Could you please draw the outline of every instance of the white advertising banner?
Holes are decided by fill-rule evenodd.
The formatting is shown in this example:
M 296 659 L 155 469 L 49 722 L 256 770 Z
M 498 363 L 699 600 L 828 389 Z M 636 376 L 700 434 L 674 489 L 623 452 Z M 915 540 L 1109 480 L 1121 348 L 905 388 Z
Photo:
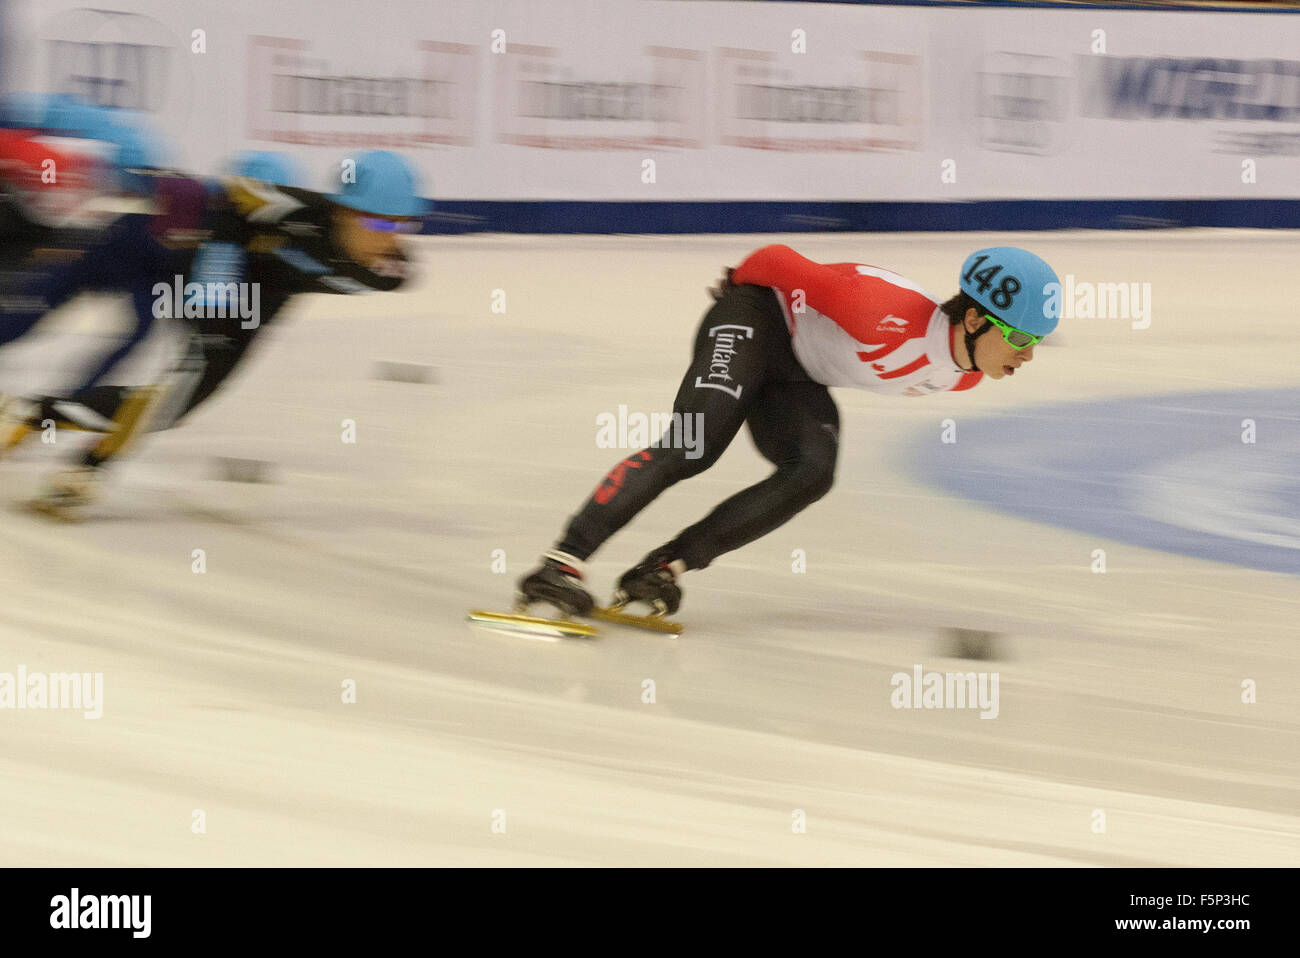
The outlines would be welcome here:
M 177 166 L 210 173 L 235 149 L 281 149 L 296 155 L 324 187 L 337 160 L 371 146 L 398 149 L 418 162 L 439 198 L 490 200 L 916 200 L 1190 198 L 1300 198 L 1300 15 L 1039 8 L 967 8 L 659 0 L 223 0 L 11 0 L 7 83 L 13 88 L 82 93 L 102 103 L 148 110 L 172 145 Z

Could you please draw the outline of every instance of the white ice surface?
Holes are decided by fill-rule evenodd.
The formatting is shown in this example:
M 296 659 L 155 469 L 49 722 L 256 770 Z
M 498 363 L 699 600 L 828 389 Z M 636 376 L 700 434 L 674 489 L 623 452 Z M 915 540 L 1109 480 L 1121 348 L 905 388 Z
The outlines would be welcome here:
M 1300 682 L 1297 578 L 1172 555 L 1008 517 L 916 484 L 899 467 L 903 442 L 944 420 L 1069 399 L 1300 385 L 1293 279 L 1300 237 L 1288 232 L 642 237 L 472 237 L 417 240 L 427 271 L 409 293 L 299 300 L 236 379 L 181 429 L 145 440 L 85 524 L 53 525 L 18 508 L 69 444 L 33 445 L 0 466 L 0 669 L 103 672 L 104 718 L 63 711 L 0 711 L 0 862 L 7 864 L 377 864 L 1294 865 L 1300 862 Z M 776 239 L 822 261 L 861 260 L 896 269 L 942 297 L 971 248 L 1021 242 L 1080 279 L 1153 283 L 1154 321 L 1077 320 L 1015 377 L 960 394 L 904 400 L 838 390 L 843 422 L 838 482 L 831 494 L 773 534 L 686 578 L 681 639 L 609 628 L 599 641 L 552 644 L 477 631 L 462 620 L 469 607 L 498 607 L 621 452 L 596 448 L 597 413 L 669 408 L 713 277 L 753 248 Z M 601 594 L 630 563 L 768 469 L 743 433 L 714 470 L 668 491 L 594 558 L 590 575 Z M 1001 714 L 892 709 L 889 676 L 917 665 L 936 670 L 997 670 Z M 51 356 L 108 322 L 108 309 L 91 303 L 2 354 L 7 387 L 59 372 Z M 951 659 L 939 630 L 961 625 L 1000 631 L 996 660 Z M 270 460 L 275 481 L 260 485 L 213 481 L 210 462 L 220 456 Z M 369 372 L 380 359 L 436 365 L 435 384 L 374 381 Z M 1107 574 L 1089 572 L 1095 548 L 1107 550 Z M 1242 680 L 1258 682 L 1258 702 L 1241 703 Z M 339 701 L 343 681 L 356 681 L 356 705 Z M 807 573 L 792 573 L 792 550 L 806 550 Z M 356 420 L 356 444 L 339 440 L 344 419 Z M 191 572 L 193 549 L 205 549 L 207 573 Z M 506 291 L 506 313 L 491 312 L 494 289 Z M 191 830 L 194 809 L 204 810 L 206 833 Z M 642 703 L 643 681 L 655 682 L 655 703 Z

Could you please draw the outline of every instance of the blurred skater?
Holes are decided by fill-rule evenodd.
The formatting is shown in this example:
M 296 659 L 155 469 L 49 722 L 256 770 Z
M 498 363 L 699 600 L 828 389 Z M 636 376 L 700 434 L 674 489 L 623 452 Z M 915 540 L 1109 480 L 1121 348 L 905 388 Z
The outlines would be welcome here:
M 163 202 L 142 226 L 158 243 L 142 241 L 138 232 L 120 232 L 101 251 L 108 259 L 143 255 L 149 266 L 133 274 L 129 287 L 137 313 L 181 321 L 189 331 L 184 355 L 164 382 L 146 386 L 92 385 L 67 395 L 35 397 L 2 442 L 11 449 L 49 418 L 75 428 L 106 433 L 74 466 L 56 474 L 38 503 L 45 512 L 69 517 L 93 498 L 107 464 L 144 430 L 169 428 L 212 395 L 246 357 L 261 332 L 293 296 L 312 292 L 341 294 L 398 289 L 406 279 L 408 260 L 397 237 L 419 231 L 429 204 L 420 195 L 416 173 L 408 161 L 389 151 L 371 151 L 357 157 L 337 193 L 331 195 L 239 177 L 228 178 L 214 192 L 192 178 L 164 176 L 153 188 L 167 195 L 183 195 L 185 202 Z

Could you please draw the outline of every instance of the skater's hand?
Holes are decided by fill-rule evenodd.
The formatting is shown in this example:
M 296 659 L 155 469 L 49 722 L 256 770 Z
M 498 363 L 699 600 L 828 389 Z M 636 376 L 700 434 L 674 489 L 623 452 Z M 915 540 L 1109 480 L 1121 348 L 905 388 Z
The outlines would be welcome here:
M 736 284 L 731 280 L 734 273 L 734 269 L 729 267 L 725 269 L 723 277 L 718 280 L 714 286 L 709 289 L 710 296 L 716 301 L 722 299 L 728 291 L 734 288 Z

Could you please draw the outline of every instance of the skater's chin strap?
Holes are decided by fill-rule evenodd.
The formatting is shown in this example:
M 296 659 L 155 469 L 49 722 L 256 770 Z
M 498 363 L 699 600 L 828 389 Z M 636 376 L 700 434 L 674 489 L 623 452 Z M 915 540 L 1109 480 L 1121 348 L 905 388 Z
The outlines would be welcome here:
M 975 359 L 975 341 L 981 336 L 989 330 L 993 328 L 993 324 L 986 319 L 981 328 L 977 331 L 973 333 L 966 329 L 964 322 L 962 326 L 964 336 L 964 340 L 971 366 L 968 372 L 983 371 L 978 368 Z

